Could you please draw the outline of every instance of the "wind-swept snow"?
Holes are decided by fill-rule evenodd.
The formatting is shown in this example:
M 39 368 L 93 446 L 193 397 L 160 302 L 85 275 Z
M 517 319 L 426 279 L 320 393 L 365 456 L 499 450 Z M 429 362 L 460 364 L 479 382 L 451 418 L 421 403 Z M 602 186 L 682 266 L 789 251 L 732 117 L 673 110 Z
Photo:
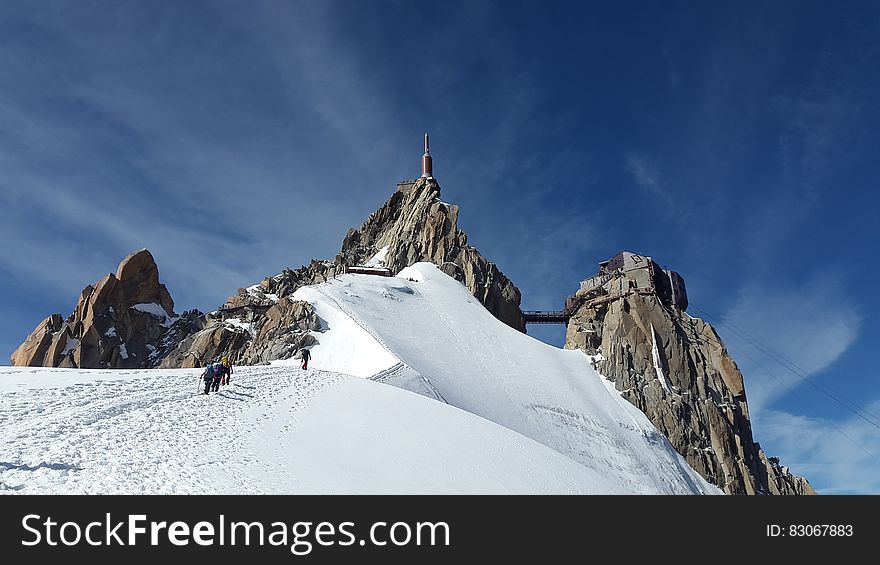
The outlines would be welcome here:
M 0 371 L 0 492 L 31 494 L 122 493 L 134 494 L 295 493 L 608 493 L 623 492 L 611 477 L 600 476 L 524 436 L 460 410 L 390 386 L 346 375 L 281 367 L 238 367 L 232 384 L 209 396 L 196 394 L 199 370 L 91 370 L 2 367 Z
M 168 315 L 162 306 L 156 303 L 140 303 L 132 306 L 129 308 L 142 312 L 147 313 L 163 321 L 162 324 L 165 327 L 169 327 L 175 323 L 180 317 L 169 317 Z
M 312 354 L 310 364 L 325 370 L 343 373 L 361 377 L 369 377 L 396 365 L 399 361 L 392 353 L 378 343 L 376 338 L 359 325 L 354 319 L 335 306 L 335 302 L 320 290 L 324 285 L 300 288 L 293 295 L 293 300 L 304 300 L 312 303 L 322 322 L 322 329 L 332 328 L 333 330 L 314 334 L 319 344 L 309 348 Z M 354 302 L 361 298 L 352 290 L 349 296 Z M 297 361 L 286 360 L 275 362 L 280 365 L 295 363 Z
M 662 367 L 657 341 L 657 335 L 653 325 L 651 325 L 652 345 L 652 358 L 656 375 L 665 391 L 670 394 L 672 393 L 671 387 Z
M 80 340 L 75 338 L 70 338 L 61 353 L 61 357 L 65 356 L 76 349 L 80 342 Z
M 369 267 L 385 267 L 385 261 L 389 248 L 388 244 L 379 250 L 375 255 L 364 264 L 364 266 Z
M 94 370 L 0 367 L 0 491 L 34 494 L 73 493 L 677 493 L 719 492 L 694 473 L 642 413 L 622 399 L 611 383 L 596 373 L 583 353 L 552 348 L 498 322 L 461 285 L 429 264 L 418 264 L 393 277 L 350 275 L 296 291 L 294 298 L 311 301 L 322 322 L 308 372 L 288 360 L 268 366 L 236 367 L 231 384 L 210 395 L 198 394 L 200 370 Z
M 247 331 L 253 337 L 253 328 L 251 323 L 243 320 L 239 318 L 227 318 L 223 320 L 223 323 L 233 328 L 237 329 L 241 329 Z
M 396 278 L 349 275 L 297 291 L 295 298 L 312 302 L 321 318 L 349 318 L 374 338 L 371 347 L 384 349 L 420 376 L 445 402 L 525 435 L 573 459 L 600 475 L 614 477 L 622 490 L 635 493 L 687 493 L 715 491 L 675 451 L 670 444 L 639 410 L 621 398 L 611 383 L 596 373 L 583 353 L 555 348 L 515 331 L 496 319 L 460 284 L 429 263 L 419 263 L 402 271 Z M 325 362 L 333 363 L 333 370 L 351 374 L 357 372 L 360 356 L 344 356 L 353 363 L 346 367 L 325 344 L 332 338 L 335 327 L 331 322 L 327 331 L 317 337 L 323 342 L 315 347 L 314 366 L 322 369 Z
M 272 302 L 278 302 L 279 298 L 276 294 L 264 293 L 260 284 L 254 284 L 245 289 L 250 296 L 261 301 L 268 300 Z M 284 275 L 278 274 L 273 277 L 273 279 L 278 280 Z

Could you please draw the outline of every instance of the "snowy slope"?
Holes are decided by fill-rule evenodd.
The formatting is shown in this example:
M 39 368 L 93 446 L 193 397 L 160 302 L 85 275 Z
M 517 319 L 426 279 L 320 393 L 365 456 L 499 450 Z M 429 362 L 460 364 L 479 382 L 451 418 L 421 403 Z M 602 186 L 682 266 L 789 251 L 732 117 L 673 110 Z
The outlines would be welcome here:
M 621 398 L 610 383 L 595 373 L 583 354 L 549 347 L 498 322 L 461 285 L 429 264 L 417 264 L 394 278 L 352 275 L 298 290 L 295 297 L 313 302 L 322 322 L 309 371 L 300 370 L 297 361 L 279 361 L 270 366 L 237 367 L 231 386 L 209 396 L 197 394 L 198 370 L 94 370 L 0 367 L 0 492 L 33 494 L 74 493 L 563 493 L 570 494 L 719 492 L 692 471 L 639 411 Z
M 635 493 L 696 493 L 717 491 L 694 472 L 639 410 L 621 398 L 611 383 L 596 373 L 581 352 L 560 350 L 517 332 L 494 318 L 464 287 L 429 263 L 419 263 L 390 278 L 349 274 L 323 284 L 299 289 L 293 298 L 310 301 L 329 328 L 317 337 L 319 344 L 313 348 L 313 366 L 351 374 L 364 373 L 359 363 L 364 359 L 373 371 L 378 365 L 387 365 L 377 378 L 440 400 L 527 436 L 576 461 L 593 472 L 613 480 L 621 491 Z M 349 348 L 339 357 L 334 349 L 341 340 L 333 320 L 347 319 L 339 331 L 348 335 L 352 320 L 359 326 L 356 351 Z M 381 363 L 375 362 L 385 351 L 393 356 Z
M 238 367 L 231 385 L 210 396 L 196 394 L 198 370 L 151 370 L 115 371 L 1 367 L 0 376 L 0 493 L 46 494 L 379 493 L 624 493 L 611 478 L 600 476 L 540 444 L 477 416 L 396 388 L 347 375 L 286 367 Z

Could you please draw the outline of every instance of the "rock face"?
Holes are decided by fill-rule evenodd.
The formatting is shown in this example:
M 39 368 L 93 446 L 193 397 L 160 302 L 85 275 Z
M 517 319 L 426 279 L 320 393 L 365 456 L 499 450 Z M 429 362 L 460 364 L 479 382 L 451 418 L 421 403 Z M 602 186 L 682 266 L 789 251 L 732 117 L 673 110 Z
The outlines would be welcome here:
M 52 314 L 37 326 L 33 331 L 11 356 L 13 366 L 42 366 L 46 358 L 54 359 L 58 356 L 55 351 L 48 356 L 49 348 L 54 344 L 56 350 L 61 338 L 59 334 L 64 322 L 60 314 Z
M 518 330 L 524 331 L 524 324 L 520 308 L 521 294 L 517 287 L 494 265 L 468 244 L 467 235 L 457 228 L 459 207 L 440 201 L 440 188 L 435 180 L 422 178 L 414 182 L 402 183 L 384 206 L 370 216 L 360 229 L 350 229 L 344 240 L 342 250 L 336 261 L 337 265 L 373 265 L 388 268 L 396 272 L 418 261 L 428 261 L 440 266 L 443 271 L 462 282 L 469 290 L 495 317 Z
M 467 243 L 467 235 L 457 229 L 458 207 L 439 201 L 440 189 L 434 178 L 401 183 L 384 206 L 372 214 L 359 229 L 350 228 L 343 241 L 341 251 L 333 261 L 314 260 L 298 269 L 288 269 L 253 286 L 239 289 L 220 309 L 205 319 L 205 327 L 190 340 L 181 344 L 162 362 L 162 366 L 175 367 L 208 356 L 218 348 L 236 362 L 250 364 L 294 357 L 303 347 L 311 346 L 315 338 L 308 332 L 320 330 L 320 323 L 308 304 L 289 300 L 290 296 L 300 287 L 324 282 L 356 266 L 367 266 L 396 272 L 419 261 L 430 261 L 464 284 L 497 318 L 520 331 L 524 330 L 519 290 L 498 268 Z M 204 332 L 215 332 L 221 323 L 227 332 L 242 334 L 235 339 L 199 338 Z M 208 346 L 219 341 L 223 346 Z
M 592 356 L 597 370 L 614 382 L 625 398 L 639 408 L 701 475 L 730 494 L 815 494 L 807 480 L 790 474 L 775 458 L 771 461 L 753 439 L 742 375 L 712 325 L 686 314 L 687 299 L 681 297 L 685 283 L 678 274 L 661 268 L 648 257 L 644 265 L 627 270 L 624 266 L 608 268 L 607 261 L 600 264 L 600 274 L 581 283 L 581 289 L 567 300 L 566 307 L 572 315 L 567 327 L 566 349 L 580 349 Z M 678 295 L 669 291 L 672 281 L 680 287 Z
M 247 333 L 227 326 L 222 323 L 213 323 L 180 341 L 176 345 L 161 361 L 158 366 L 162 368 L 190 368 L 203 366 L 207 363 L 218 361 L 224 356 L 230 356 L 233 363 L 238 363 L 235 352 L 242 350 L 247 344 L 249 337 Z
M 308 302 L 291 300 L 285 297 L 281 299 L 266 311 L 265 320 L 259 326 L 259 330 L 254 334 L 252 342 L 244 355 L 245 359 L 251 364 L 292 357 L 301 349 L 315 343 L 315 339 L 310 332 L 322 330 L 320 321 L 312 306 Z
M 273 360 L 291 358 L 301 349 L 314 344 L 316 340 L 309 332 L 322 330 L 320 320 L 311 305 L 307 302 L 291 300 L 285 296 L 270 305 L 251 303 L 222 309 L 201 317 L 201 328 L 179 341 L 164 357 L 159 366 L 165 368 L 202 366 L 208 362 L 226 356 L 235 364 L 249 365 L 269 362 Z
M 174 303 L 165 286 L 160 284 L 158 269 L 150 252 L 144 249 L 130 254 L 120 264 L 115 274 L 109 274 L 93 285 L 84 288 L 73 313 L 64 321 L 59 314 L 54 314 L 41 323 L 12 355 L 13 364 L 19 366 L 42 366 L 100 368 L 136 368 L 152 366 L 162 337 L 178 322 L 173 310 Z

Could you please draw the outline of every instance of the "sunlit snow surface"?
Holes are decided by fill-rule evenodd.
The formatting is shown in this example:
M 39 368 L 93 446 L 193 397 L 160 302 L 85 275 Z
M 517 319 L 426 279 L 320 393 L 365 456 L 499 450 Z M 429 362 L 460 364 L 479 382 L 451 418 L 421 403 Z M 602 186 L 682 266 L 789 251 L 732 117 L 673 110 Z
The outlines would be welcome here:
M 236 367 L 231 384 L 210 395 L 198 394 L 198 369 L 115 371 L 0 367 L 0 492 L 35 494 L 68 493 L 682 493 L 718 492 L 691 470 L 641 413 L 622 399 L 611 384 L 594 372 L 584 354 L 549 347 L 498 322 L 458 283 L 429 264 L 417 264 L 393 278 L 349 274 L 296 292 L 295 298 L 313 302 L 323 323 L 308 371 L 301 370 L 297 361 L 277 362 L 270 366 Z

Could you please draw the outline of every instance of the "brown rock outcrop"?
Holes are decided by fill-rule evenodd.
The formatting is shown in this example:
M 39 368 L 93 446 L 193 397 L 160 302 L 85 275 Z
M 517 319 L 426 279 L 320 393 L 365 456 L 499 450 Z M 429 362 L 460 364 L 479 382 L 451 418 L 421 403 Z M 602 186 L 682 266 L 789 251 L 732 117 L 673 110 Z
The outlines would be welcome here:
M 661 282 L 675 279 L 652 262 L 643 270 L 601 272 L 582 284 L 581 290 L 566 301 L 572 314 L 567 327 L 566 348 L 579 349 L 592 356 L 597 370 L 613 381 L 626 399 L 642 410 L 697 472 L 729 494 L 815 494 L 807 480 L 794 475 L 767 457 L 753 437 L 742 374 L 713 327 L 703 320 L 690 316 L 676 304 L 687 305 L 686 297 L 676 302 Z
M 52 314 L 37 326 L 33 331 L 11 356 L 13 366 L 42 366 L 47 356 L 54 359 L 60 352 L 66 341 L 64 333 L 60 331 L 65 323 L 59 314 Z M 51 355 L 47 355 L 52 350 Z
M 253 364 L 266 363 L 273 360 L 291 358 L 302 348 L 314 344 L 316 340 L 309 332 L 321 330 L 321 323 L 312 306 L 308 302 L 296 301 L 283 297 L 270 306 L 250 304 L 222 309 L 204 316 L 204 327 L 177 343 L 162 359 L 160 367 L 194 367 L 225 356 L 236 364 Z
M 184 338 L 159 363 L 159 368 L 186 368 L 201 367 L 210 362 L 216 362 L 226 355 L 235 364 L 239 364 L 238 353 L 246 347 L 251 336 L 246 331 L 225 325 L 222 321 L 214 321 L 201 330 Z
M 159 282 L 158 268 L 150 252 L 145 249 L 130 254 L 119 264 L 117 272 L 108 274 L 95 284 L 86 286 L 80 294 L 78 302 L 72 314 L 64 322 L 57 313 L 41 323 L 12 355 L 13 365 L 50 366 L 92 368 L 136 368 L 152 366 L 161 338 L 174 323 L 173 301 L 165 286 Z

